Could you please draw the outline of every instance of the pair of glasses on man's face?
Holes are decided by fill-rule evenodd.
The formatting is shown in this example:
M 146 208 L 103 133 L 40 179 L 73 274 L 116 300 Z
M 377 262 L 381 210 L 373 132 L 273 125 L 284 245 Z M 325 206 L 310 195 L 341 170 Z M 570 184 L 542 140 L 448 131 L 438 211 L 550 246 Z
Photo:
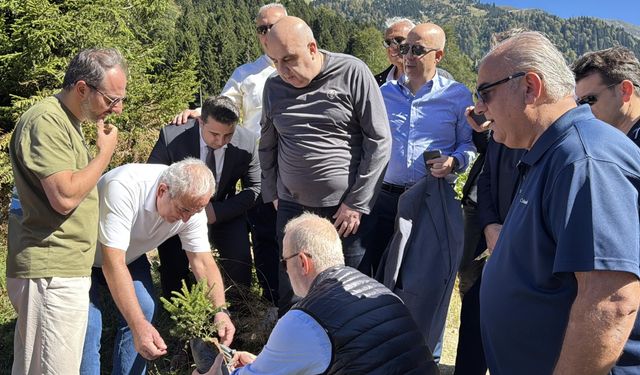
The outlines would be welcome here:
M 266 33 L 275 25 L 271 24 L 267 24 L 269 25 L 261 25 L 256 27 L 256 32 L 260 35 L 266 35 Z
M 413 56 L 420 57 L 434 51 L 438 51 L 438 48 L 434 48 L 426 47 L 421 45 L 413 44 L 415 45 L 409 44 L 401 44 L 398 46 L 400 55 L 408 55 L 410 51 Z
M 393 47 L 397 48 L 400 45 L 406 40 L 404 39 L 406 38 L 399 36 L 388 39 L 384 39 L 383 44 L 384 48 L 388 48 Z
M 106 101 L 109 110 L 113 108 L 119 104 L 120 103 L 124 103 L 126 99 L 126 97 L 112 97 L 106 94 L 101 91 L 95 86 L 91 84 L 85 82 L 87 86 L 99 93 Z
M 515 78 L 521 77 L 525 75 L 525 72 L 518 72 L 516 73 L 504 78 L 491 83 L 483 84 L 477 87 L 475 94 L 474 94 L 477 102 L 481 102 L 485 103 L 485 104 L 489 102 L 489 89 L 494 87 L 505 83 Z
M 301 254 L 303 254 L 307 256 L 308 258 L 312 258 L 311 254 L 304 252 L 298 252 L 286 257 L 282 257 L 280 260 L 282 267 L 285 272 L 287 271 L 287 261 Z
M 576 101 L 577 105 L 580 105 L 587 104 L 590 106 L 594 105 L 597 101 L 600 94 L 606 90 L 619 84 L 620 82 L 616 83 L 614 83 L 607 86 L 597 92 L 598 93 L 583 96 L 577 99 Z

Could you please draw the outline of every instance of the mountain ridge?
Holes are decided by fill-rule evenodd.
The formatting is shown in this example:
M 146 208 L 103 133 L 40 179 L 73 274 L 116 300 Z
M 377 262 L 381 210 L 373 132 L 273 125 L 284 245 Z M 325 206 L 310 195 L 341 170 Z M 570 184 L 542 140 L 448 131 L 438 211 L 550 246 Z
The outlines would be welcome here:
M 313 0 L 312 5 L 328 7 L 352 19 L 377 24 L 382 30 L 386 18 L 397 16 L 410 18 L 418 22 L 432 21 L 441 25 L 449 24 L 453 26 L 464 53 L 476 61 L 488 50 L 492 33 L 505 31 L 514 27 L 540 31 L 548 35 L 563 53 L 568 61 L 572 61 L 585 52 L 621 45 L 631 49 L 640 57 L 640 28 L 622 21 L 583 16 L 579 17 L 562 18 L 540 9 L 530 8 L 525 9 L 481 3 L 476 0 L 338 0 Z

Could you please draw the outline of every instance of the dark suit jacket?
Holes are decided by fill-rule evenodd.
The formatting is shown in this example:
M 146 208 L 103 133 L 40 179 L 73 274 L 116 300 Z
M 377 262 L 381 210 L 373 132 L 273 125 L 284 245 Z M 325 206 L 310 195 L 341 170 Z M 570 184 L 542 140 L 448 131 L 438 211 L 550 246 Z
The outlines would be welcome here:
M 489 130 L 481 133 L 474 131 L 472 135 L 472 139 L 478 153 L 477 157 L 468 173 L 467 180 L 464 185 L 462 191 L 462 197 L 461 202 L 463 206 L 470 206 L 477 207 L 477 197 L 471 197 L 470 194 L 474 185 L 477 185 L 478 178 L 484 166 L 488 139 L 490 137 Z
M 478 192 L 478 217 L 480 225 L 483 229 L 488 225 L 494 223 L 503 224 L 505 220 L 510 207 L 514 193 L 517 187 L 519 174 L 517 166 L 522 156 L 525 154 L 526 150 L 522 149 L 512 149 L 502 144 L 496 142 L 490 136 L 487 146 L 486 157 L 484 167 L 478 178 L 477 186 Z
M 394 234 L 385 252 L 376 278 L 403 300 L 424 336 L 428 346 L 433 352 L 445 324 L 449 303 L 463 251 L 463 222 L 460 202 L 456 200 L 453 188 L 442 178 L 436 178 L 428 174 L 399 197 Z
M 231 141 L 228 145 L 225 154 L 222 172 L 212 203 L 216 216 L 216 222 L 224 222 L 246 213 L 255 203 L 260 191 L 260 168 L 257 149 L 257 136 L 252 132 L 244 128 L 237 126 Z M 169 125 L 161 129 L 159 138 L 150 155 L 147 163 L 168 164 L 182 160 L 187 157 L 200 158 L 200 128 L 196 120 L 192 119 L 187 124 L 179 126 Z M 236 185 L 239 180 L 242 185 L 242 190 L 236 194 Z

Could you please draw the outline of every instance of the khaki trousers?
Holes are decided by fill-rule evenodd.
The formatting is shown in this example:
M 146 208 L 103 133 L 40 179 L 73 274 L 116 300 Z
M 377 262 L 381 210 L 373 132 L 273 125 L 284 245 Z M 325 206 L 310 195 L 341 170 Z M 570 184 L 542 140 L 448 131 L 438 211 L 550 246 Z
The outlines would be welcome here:
M 7 278 L 7 288 L 9 297 L 18 315 L 14 337 L 14 360 L 12 370 L 12 375 L 39 374 L 57 374 L 66 375 L 79 373 L 88 315 L 90 277 L 82 277 L 68 278 L 52 277 L 28 279 Z

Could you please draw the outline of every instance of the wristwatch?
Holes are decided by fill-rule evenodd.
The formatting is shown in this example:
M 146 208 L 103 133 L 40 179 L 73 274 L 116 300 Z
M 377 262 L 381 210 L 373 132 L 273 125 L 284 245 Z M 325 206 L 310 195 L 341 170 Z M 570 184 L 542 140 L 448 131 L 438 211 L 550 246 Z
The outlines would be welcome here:
M 231 315 L 229 311 L 226 307 L 223 307 L 219 309 L 219 312 L 223 312 L 224 313 L 230 317 L 231 317 Z
M 453 170 L 452 170 L 453 172 L 457 171 L 459 167 L 459 163 L 457 158 L 454 156 L 452 156 L 454 160 L 453 161 Z

